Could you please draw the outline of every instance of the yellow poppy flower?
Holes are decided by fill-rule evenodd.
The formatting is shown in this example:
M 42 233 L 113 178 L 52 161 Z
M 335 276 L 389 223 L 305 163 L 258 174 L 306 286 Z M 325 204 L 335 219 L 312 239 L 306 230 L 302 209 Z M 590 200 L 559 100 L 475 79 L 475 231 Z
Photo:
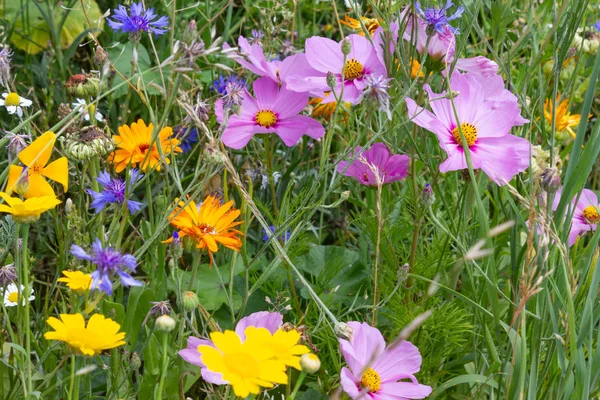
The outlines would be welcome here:
M 212 332 L 210 336 L 214 346 L 202 345 L 198 346 L 202 361 L 209 371 L 222 374 L 222 379 L 228 382 L 232 385 L 235 395 L 244 398 L 251 394 L 259 394 L 261 387 L 270 388 L 276 383 L 281 384 L 287 384 L 286 365 L 282 362 L 273 358 L 273 353 L 269 347 L 261 345 L 260 341 L 247 339 L 242 343 L 240 337 L 233 331 L 225 331 L 224 333 L 218 332 Z M 266 328 L 258 328 L 250 327 L 245 331 L 252 336 L 254 331 L 262 331 L 270 335 Z M 262 332 L 258 335 L 265 335 Z
M 564 99 L 561 101 L 560 93 L 556 99 L 557 107 L 555 117 L 555 126 L 557 132 L 567 131 L 575 139 L 576 134 L 572 128 L 578 126 L 580 122 L 581 116 L 580 114 L 571 114 L 569 111 L 569 103 L 568 99 Z M 549 124 L 552 124 L 553 103 L 551 99 L 546 99 L 544 105 L 544 117 Z M 591 113 L 589 117 L 592 117 Z
M 261 346 L 268 348 L 273 353 L 273 357 L 287 366 L 293 367 L 299 370 L 301 369 L 300 360 L 300 355 L 309 353 L 309 350 L 306 346 L 297 344 L 300 339 L 301 335 L 297 330 L 293 329 L 289 331 L 285 331 L 280 329 L 276 331 L 273 335 L 266 329 L 261 329 L 250 326 L 245 330 L 246 341 L 250 341 L 250 345 Z
M 86 274 L 80 271 L 66 271 L 66 270 L 61 273 L 65 276 L 60 278 L 56 281 L 66 283 L 68 288 L 77 293 L 82 294 L 90 290 L 92 278 L 90 274 Z
M 346 15 L 344 21 L 340 20 L 340 23 L 349 27 L 353 29 L 357 33 L 362 36 L 366 36 L 365 35 L 359 20 L 350 17 Z M 380 26 L 378 19 L 374 18 L 361 17 L 362 22 L 372 37 L 375 32 Z
M 240 225 L 243 221 L 233 222 L 240 215 L 240 211 L 233 208 L 233 201 L 230 201 L 225 204 L 221 205 L 219 199 L 213 196 L 207 196 L 203 203 L 198 207 L 194 201 L 190 201 L 186 206 L 184 201 L 179 201 L 179 207 L 175 208 L 170 217 L 170 223 L 178 229 L 178 235 L 180 239 L 188 237 L 196 242 L 196 248 L 207 249 L 212 266 L 212 253 L 218 252 L 218 243 L 232 250 L 239 251 L 242 245 L 241 240 L 235 235 L 243 235 L 243 233 L 232 228 Z M 172 242 L 173 238 L 170 238 L 162 243 L 168 243 Z
M 11 197 L 6 193 L 0 192 L 0 196 L 7 204 L 0 204 L 0 212 L 3 212 L 11 214 L 15 222 L 22 223 L 31 223 L 37 221 L 42 213 L 54 208 L 54 207 L 62 202 L 54 196 L 44 196 L 31 198 L 23 201 L 19 198 Z
M 48 131 L 35 140 L 18 154 L 19 160 L 26 165 L 27 169 L 28 188 L 24 194 L 25 198 L 48 196 L 56 196 L 50 184 L 43 178 L 46 177 L 63 185 L 65 191 L 68 190 L 68 161 L 66 157 L 62 157 L 48 164 L 50 158 L 53 150 L 56 139 L 56 135 L 52 132 Z M 15 190 L 16 186 L 21 178 L 24 168 L 19 166 L 11 165 L 9 171 L 7 190 L 9 194 Z
M 172 127 L 165 127 L 160 131 L 156 140 L 152 140 L 153 132 L 154 128 L 153 124 L 146 125 L 142 119 L 138 119 L 137 123 L 132 123 L 131 126 L 123 125 L 118 128 L 119 135 L 113 136 L 117 149 L 109 155 L 108 161 L 114 164 L 117 173 L 123 171 L 130 163 L 132 167 L 138 166 L 142 171 L 146 171 L 147 168 L 160 170 L 163 160 L 159 152 L 158 144 L 160 144 L 164 158 L 164 162 L 170 163 L 168 155 L 183 152 L 179 146 L 180 140 L 172 138 L 173 132 Z
M 51 316 L 46 322 L 56 331 L 46 332 L 43 336 L 48 340 L 55 340 L 65 342 L 74 350 L 84 355 L 93 356 L 101 353 L 102 351 L 114 348 L 125 344 L 125 332 L 119 332 L 121 327 L 118 323 L 100 314 L 93 314 L 86 325 L 83 315 L 79 314 L 60 314 L 60 319 Z

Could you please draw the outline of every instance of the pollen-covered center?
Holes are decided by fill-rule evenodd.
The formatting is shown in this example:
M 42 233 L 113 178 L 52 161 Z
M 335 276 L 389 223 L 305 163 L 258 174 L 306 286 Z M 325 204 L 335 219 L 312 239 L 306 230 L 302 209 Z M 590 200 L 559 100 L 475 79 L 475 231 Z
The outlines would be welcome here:
M 5 99 L 5 106 L 19 106 L 20 104 L 20 97 L 17 93 L 13 92 L 10 92 Z
M 477 140 L 477 128 L 473 124 L 467 123 L 461 123 L 460 127 L 467 143 L 469 147 L 475 144 Z M 457 144 L 461 145 L 462 143 L 460 132 L 458 127 L 455 127 L 452 131 L 453 138 Z
M 19 298 L 18 293 L 19 292 L 11 292 L 8 297 L 8 301 L 15 303 L 17 303 Z
M 150 144 L 144 143 L 142 143 L 137 146 L 139 150 L 141 153 L 145 153 L 150 147 Z
M 598 208 L 592 205 L 590 205 L 583 210 L 582 214 L 585 220 L 589 222 L 591 224 L 595 224 L 599 222 L 600 222 L 600 215 L 598 211 Z
M 362 77 L 364 72 L 364 68 L 362 64 L 358 60 L 354 59 L 350 59 L 346 61 L 344 71 L 344 80 L 353 80 Z
M 269 128 L 275 125 L 277 121 L 277 116 L 273 111 L 269 110 L 259 110 L 255 115 L 255 121 L 257 124 L 266 128 Z
M 376 371 L 371 368 L 367 368 L 363 374 L 361 378 L 360 383 L 361 388 L 366 388 L 369 392 L 374 393 L 378 392 L 381 387 L 381 377 Z
M 210 225 L 206 224 L 200 224 L 198 227 L 199 231 L 203 234 L 208 234 L 213 235 L 218 234 L 218 231 Z

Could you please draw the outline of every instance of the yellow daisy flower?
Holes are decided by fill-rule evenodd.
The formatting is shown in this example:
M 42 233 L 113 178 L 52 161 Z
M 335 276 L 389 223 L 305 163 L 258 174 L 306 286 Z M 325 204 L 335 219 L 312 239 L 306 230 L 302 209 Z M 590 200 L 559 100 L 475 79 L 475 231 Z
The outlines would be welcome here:
M 7 193 L 0 192 L 0 197 L 4 200 L 6 204 L 0 204 L 0 212 L 10 213 L 16 223 L 31 223 L 37 221 L 42 213 L 54 208 L 57 205 L 61 203 L 54 195 L 50 196 L 34 197 L 23 201 L 19 198 L 11 197 Z
M 359 20 L 350 17 L 346 15 L 344 21 L 340 20 L 340 23 L 347 26 L 351 28 L 358 34 L 362 36 L 366 36 L 363 30 Z M 372 37 L 375 32 L 380 26 L 378 19 L 374 18 L 361 17 L 362 22 Z
M 564 99 L 561 101 L 560 93 L 556 99 L 557 107 L 555 117 L 555 126 L 557 132 L 567 131 L 575 139 L 576 134 L 572 128 L 578 126 L 580 122 L 581 116 L 580 114 L 571 114 L 569 111 L 569 99 Z M 553 103 L 551 99 L 546 99 L 544 105 L 544 117 L 549 124 L 552 124 Z M 591 113 L 589 117 L 592 117 Z
M 212 266 L 212 253 L 218 252 L 218 243 L 232 250 L 239 251 L 242 245 L 241 240 L 235 235 L 243 235 L 243 233 L 232 228 L 240 225 L 243 221 L 233 222 L 240 215 L 240 211 L 233 208 L 233 200 L 221 205 L 219 199 L 213 196 L 207 196 L 203 203 L 198 207 L 194 201 L 190 201 L 186 206 L 184 201 L 179 201 L 179 206 L 172 213 L 170 217 L 170 223 L 178 229 L 178 235 L 180 239 L 188 237 L 196 242 L 196 248 L 207 249 Z M 173 238 L 170 238 L 162 243 L 168 243 L 172 242 Z
M 270 388 L 276 384 L 287 384 L 286 365 L 282 362 L 273 358 L 273 353 L 269 347 L 261 345 L 260 341 L 247 338 L 242 344 L 240 337 L 233 331 L 225 331 L 224 333 L 218 332 L 212 332 L 210 336 L 214 346 L 202 345 L 198 346 L 198 351 L 202 354 L 201 358 L 209 371 L 222 374 L 222 379 L 228 382 L 232 385 L 235 395 L 244 398 L 251 394 L 259 394 L 261 387 Z M 266 328 L 247 328 L 246 334 L 252 336 L 255 331 L 263 331 L 270 335 Z M 263 336 L 264 333 L 257 333 Z
M 113 136 L 117 149 L 109 155 L 108 161 L 114 164 L 117 173 L 123 171 L 130 163 L 132 167 L 138 167 L 145 172 L 147 168 L 160 170 L 163 160 L 160 155 L 158 145 L 160 144 L 161 149 L 164 156 L 164 162 L 171 163 L 168 155 L 183 152 L 179 146 L 180 140 L 171 137 L 173 133 L 172 127 L 165 127 L 159 133 L 157 139 L 153 142 L 152 137 L 154 128 L 153 124 L 146 125 L 142 119 L 138 119 L 137 123 L 132 123 L 131 126 L 123 125 L 118 128 L 119 135 Z
M 121 326 L 111 319 L 107 318 L 100 314 L 93 314 L 86 325 L 83 315 L 79 314 L 60 314 L 60 319 L 51 316 L 46 322 L 56 331 L 46 332 L 43 336 L 48 340 L 55 340 L 65 342 L 74 350 L 84 355 L 93 356 L 101 353 L 102 351 L 118 347 L 124 344 L 125 332 L 119 332 Z
M 92 279 L 91 274 L 86 274 L 80 271 L 66 271 L 66 270 L 61 273 L 65 276 L 59 278 L 57 282 L 63 282 L 67 284 L 67 287 L 77 293 L 82 294 L 90 290 Z
M 263 346 L 270 349 L 275 359 L 283 363 L 287 366 L 293 367 L 299 370 L 301 369 L 300 360 L 300 355 L 309 353 L 309 350 L 306 346 L 297 344 L 300 339 L 301 335 L 297 330 L 293 329 L 289 331 L 285 331 L 280 329 L 276 331 L 273 335 L 266 329 L 261 329 L 250 326 L 245 330 L 246 339 L 250 344 L 258 346 Z
M 52 132 L 48 131 L 35 140 L 27 147 L 18 154 L 19 160 L 26 165 L 27 169 L 28 188 L 24 194 L 25 198 L 48 196 L 55 196 L 54 191 L 50 185 L 44 178 L 48 178 L 63 185 L 65 191 L 68 190 L 68 161 L 66 157 L 62 157 L 48 164 L 50 158 L 53 150 L 56 139 L 56 135 Z M 9 194 L 14 191 L 24 172 L 24 168 L 16 165 L 11 165 L 9 171 L 7 190 Z

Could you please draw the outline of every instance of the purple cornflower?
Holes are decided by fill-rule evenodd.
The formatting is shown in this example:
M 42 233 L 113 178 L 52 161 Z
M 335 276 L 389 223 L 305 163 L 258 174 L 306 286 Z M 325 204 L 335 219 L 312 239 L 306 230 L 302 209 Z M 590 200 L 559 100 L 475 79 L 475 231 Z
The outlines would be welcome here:
M 246 88 L 246 81 L 244 78 L 233 76 L 226 77 L 220 74 L 219 76 L 213 83 L 212 89 L 220 95 L 223 96 L 227 95 L 227 91 L 228 87 L 237 87 Z
M 114 20 L 107 19 L 109 26 L 116 31 L 120 31 L 132 34 L 141 34 L 142 31 L 146 32 L 150 32 L 156 35 L 160 35 L 168 31 L 169 20 L 167 16 L 163 16 L 156 20 L 158 16 L 154 12 L 154 8 L 144 10 L 142 2 L 131 4 L 130 9 L 131 15 L 128 14 L 128 10 L 121 4 L 114 12 Z
M 291 234 L 289 230 L 286 230 L 280 237 L 281 241 L 285 243 L 286 241 L 290 239 Z M 262 239 L 265 243 L 269 240 L 269 236 L 266 230 L 261 228 L 261 232 L 263 235 Z M 271 233 L 275 233 L 276 229 L 274 225 L 269 225 L 269 229 Z
M 365 86 L 362 93 L 357 100 L 357 102 L 361 102 L 366 97 L 378 104 L 378 109 L 385 112 L 390 121 L 392 118 L 390 107 L 390 97 L 387 91 L 390 87 L 390 82 L 393 80 L 382 75 L 370 75 L 365 80 Z
M 128 254 L 123 254 L 109 246 L 104 249 L 99 239 L 96 239 L 92 245 L 91 255 L 84 251 L 81 247 L 74 244 L 71 247 L 71 254 L 79 259 L 89 261 L 97 266 L 97 270 L 91 274 L 92 278 L 91 289 L 101 291 L 111 295 L 113 284 L 111 279 L 116 275 L 118 275 L 123 286 L 142 286 L 143 283 L 134 279 L 127 271 L 135 272 L 137 261 L 134 255 Z
M 92 195 L 93 201 L 91 207 L 96 209 L 96 213 L 100 213 L 107 205 L 115 203 L 120 204 L 124 204 L 126 197 L 126 182 L 120 178 L 111 178 L 110 174 L 106 171 L 104 171 L 95 179 L 101 184 L 103 188 L 102 192 L 97 192 L 90 189 L 86 190 L 88 194 Z M 132 214 L 141 208 L 142 203 L 130 200 L 127 200 L 127 205 L 130 213 Z M 130 187 L 138 181 L 142 176 L 137 169 L 132 169 L 130 172 Z
M 175 136 L 180 140 L 179 145 L 184 154 L 190 152 L 198 141 L 198 133 L 196 127 L 190 127 L 178 126 L 173 129 Z
M 251 32 L 251 35 L 250 44 L 260 44 L 261 39 L 264 37 L 264 33 L 260 30 L 255 30 L 254 28 Z
M 448 22 L 460 17 L 465 9 L 460 5 L 452 16 L 447 17 L 446 12 L 453 4 L 451 0 L 447 0 L 446 6 L 440 9 L 436 8 L 426 8 L 422 10 L 419 2 L 415 2 L 415 6 L 417 11 L 425 21 L 427 25 L 427 33 L 433 35 L 433 31 L 436 31 L 442 35 L 446 26 L 449 28 L 452 33 L 459 34 L 459 29 L 451 26 Z

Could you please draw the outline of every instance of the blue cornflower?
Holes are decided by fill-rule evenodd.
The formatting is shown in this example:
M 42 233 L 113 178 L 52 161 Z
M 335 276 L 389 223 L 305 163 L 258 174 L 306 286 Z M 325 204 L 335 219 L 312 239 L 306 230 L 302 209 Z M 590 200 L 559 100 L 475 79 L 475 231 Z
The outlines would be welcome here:
M 427 25 L 427 30 L 428 34 L 433 34 L 433 30 L 438 32 L 443 35 L 445 27 L 448 27 L 452 33 L 459 34 L 459 29 L 451 26 L 448 22 L 460 17 L 464 11 L 464 7 L 459 6 L 454 14 L 449 17 L 446 16 L 446 12 L 453 4 L 451 0 L 447 0 L 446 6 L 440 9 L 434 8 L 426 8 L 425 11 L 422 10 L 419 2 L 415 3 L 416 10 L 424 19 Z
M 219 76 L 213 83 L 212 89 L 220 95 L 222 96 L 227 95 L 228 89 L 228 85 L 231 90 L 231 87 L 237 87 L 246 88 L 246 81 L 244 78 L 233 76 L 226 77 L 220 74 Z
M 599 32 L 600 30 L 600 21 L 599 21 L 594 25 L 595 29 L 597 29 Z
M 109 246 L 104 249 L 99 239 L 96 239 L 92 245 L 92 250 L 90 255 L 80 247 L 74 244 L 71 247 L 71 254 L 79 259 L 88 261 L 97 266 L 97 270 L 91 274 L 92 278 L 91 289 L 101 291 L 112 296 L 112 289 L 113 285 L 112 280 L 115 274 L 118 275 L 123 286 L 142 286 L 143 283 L 134 279 L 127 271 L 135 272 L 137 261 L 134 255 L 128 254 L 123 254 Z
M 131 4 L 130 9 L 131 15 L 128 14 L 128 11 L 122 4 L 114 11 L 113 20 L 107 19 L 109 26 L 116 31 L 120 31 L 132 34 L 141 34 L 142 31 L 147 32 L 151 32 L 155 35 L 159 35 L 168 31 L 169 20 L 167 16 L 163 16 L 156 20 L 157 16 L 154 12 L 154 8 L 144 10 L 142 2 Z
M 285 230 L 287 231 L 285 233 L 281 235 L 280 239 L 285 243 L 286 241 L 290 239 L 291 234 L 289 230 Z M 265 242 L 269 240 L 269 235 L 268 235 L 266 230 L 265 229 L 261 229 L 261 233 L 263 234 L 262 240 Z M 270 228 L 271 233 L 275 233 L 276 229 L 274 225 L 269 225 L 269 230 Z
M 175 135 L 180 141 L 179 146 L 184 154 L 190 152 L 193 148 L 195 144 L 199 142 L 197 129 L 194 127 L 190 127 L 178 126 L 173 129 Z
M 96 213 L 100 213 L 107 205 L 115 203 L 119 204 L 123 204 L 125 201 L 126 182 L 120 178 L 111 178 L 110 174 L 106 171 L 103 171 L 96 180 L 102 185 L 103 189 L 101 192 L 97 192 L 90 189 L 87 190 L 88 194 L 92 195 L 93 199 L 91 207 L 96 209 Z M 132 214 L 140 209 L 142 205 L 142 203 L 130 200 L 128 200 L 127 205 L 130 213 Z M 130 187 L 136 183 L 142 176 L 137 169 L 131 169 L 130 174 Z
M 260 30 L 253 29 L 251 32 L 251 35 L 250 44 L 260 44 L 261 39 L 264 37 L 264 33 Z

